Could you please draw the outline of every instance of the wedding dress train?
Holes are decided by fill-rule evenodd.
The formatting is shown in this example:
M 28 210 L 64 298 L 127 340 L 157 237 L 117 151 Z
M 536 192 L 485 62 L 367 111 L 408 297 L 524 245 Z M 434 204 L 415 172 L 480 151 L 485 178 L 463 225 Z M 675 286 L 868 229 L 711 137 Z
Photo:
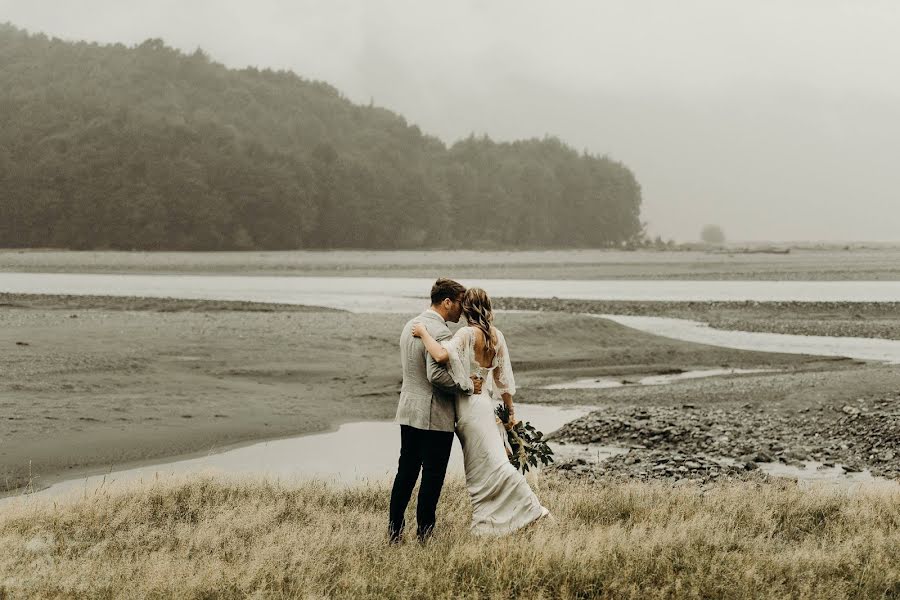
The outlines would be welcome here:
M 515 385 L 507 348 L 501 332 L 497 331 L 498 341 L 496 354 L 492 365 L 486 368 L 476 363 L 474 352 L 474 333 L 472 327 L 462 327 L 451 340 L 443 342 L 450 355 L 449 371 L 457 382 L 466 382 L 473 373 L 484 379 L 482 393 L 473 396 L 459 395 L 456 402 L 457 420 L 456 431 L 463 449 L 466 483 L 473 507 L 472 532 L 479 535 L 501 535 L 513 532 L 550 513 L 542 506 L 523 475 L 510 463 L 506 450 L 506 432 L 494 413 L 503 393 L 515 394 Z

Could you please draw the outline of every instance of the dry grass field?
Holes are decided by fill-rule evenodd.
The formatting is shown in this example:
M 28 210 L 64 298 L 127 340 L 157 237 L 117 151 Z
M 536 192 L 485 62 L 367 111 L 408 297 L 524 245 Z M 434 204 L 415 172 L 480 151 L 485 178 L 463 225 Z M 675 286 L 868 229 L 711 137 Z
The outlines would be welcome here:
M 231 481 L 206 477 L 153 482 L 105 491 L 78 500 L 20 505 L 0 512 L 0 598 L 320 598 L 900 598 L 900 492 L 844 492 L 821 489 L 802 491 L 792 484 L 727 483 L 704 490 L 657 483 L 623 483 L 585 484 L 532 474 L 531 479 L 543 503 L 551 508 L 557 522 L 541 523 L 509 537 L 485 540 L 468 534 L 469 502 L 461 481 L 449 481 L 439 508 L 439 532 L 424 548 L 412 539 L 397 547 L 388 546 L 384 529 L 390 491 L 386 483 L 348 489 L 319 482 L 295 483 Z

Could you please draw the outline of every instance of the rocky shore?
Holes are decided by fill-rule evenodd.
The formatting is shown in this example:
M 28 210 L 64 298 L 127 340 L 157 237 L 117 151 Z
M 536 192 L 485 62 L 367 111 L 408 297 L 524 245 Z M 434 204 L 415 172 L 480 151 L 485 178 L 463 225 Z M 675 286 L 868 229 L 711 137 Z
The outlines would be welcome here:
M 717 329 L 740 331 L 845 337 L 862 337 L 900 340 L 900 302 L 812 302 L 702 301 L 680 302 L 658 301 L 608 301 L 514 298 L 494 298 L 494 307 L 501 310 L 519 310 L 680 318 L 704 322 Z
M 777 463 L 803 467 L 806 461 L 817 461 L 824 468 L 840 465 L 846 474 L 869 469 L 873 475 L 900 480 L 900 395 L 861 398 L 845 405 L 822 404 L 793 411 L 773 411 L 748 405 L 737 407 L 702 407 L 692 404 L 678 406 L 607 406 L 567 425 L 550 436 L 559 443 L 616 445 L 629 448 L 629 452 L 599 463 L 577 458 L 556 464 L 553 470 L 570 477 L 623 477 L 644 480 L 652 479 L 689 480 L 704 483 L 724 478 L 759 478 L 759 463 Z

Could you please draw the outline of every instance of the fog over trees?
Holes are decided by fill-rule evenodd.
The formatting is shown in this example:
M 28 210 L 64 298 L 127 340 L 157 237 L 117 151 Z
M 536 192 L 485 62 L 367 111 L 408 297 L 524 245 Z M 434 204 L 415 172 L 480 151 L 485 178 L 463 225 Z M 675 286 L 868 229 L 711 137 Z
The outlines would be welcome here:
M 632 241 L 643 235 L 640 219 L 641 189 L 630 169 L 611 159 L 578 152 L 554 137 L 498 144 L 487 137 L 469 137 L 449 146 L 389 110 L 350 102 L 334 87 L 284 71 L 227 69 L 199 50 L 187 55 L 154 38 L 135 47 L 68 42 L 25 32 L 7 23 L 0 34 L 0 247 L 39 247 L 198 250 L 231 249 L 474 247 L 604 247 Z
M 526 0 L 436 2 L 417 0 L 256 0 L 153 0 L 40 0 L 0 0 L 0 21 L 67 40 L 134 46 L 155 37 L 189 55 L 199 46 L 228 68 L 290 69 L 304 78 L 328 82 L 354 103 L 388 108 L 449 145 L 474 134 L 505 142 L 554 135 L 577 150 L 622 161 L 641 184 L 641 215 L 650 235 L 685 242 L 698 239 L 698 219 L 723 226 L 730 241 L 896 241 L 900 225 L 900 172 L 893 163 L 900 132 L 900 78 L 885 76 L 900 69 L 900 10 L 890 1 L 796 0 L 792 2 L 725 0 L 572 0 L 563 4 Z

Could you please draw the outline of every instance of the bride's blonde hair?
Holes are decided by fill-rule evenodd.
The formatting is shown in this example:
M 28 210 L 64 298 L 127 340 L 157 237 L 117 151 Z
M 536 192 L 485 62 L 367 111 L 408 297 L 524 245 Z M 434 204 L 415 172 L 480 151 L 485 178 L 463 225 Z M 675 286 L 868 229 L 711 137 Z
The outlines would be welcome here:
M 493 356 L 497 342 L 496 336 L 493 332 L 492 325 L 494 317 L 491 302 L 487 293 L 482 288 L 470 288 L 466 290 L 463 298 L 462 309 L 468 323 L 480 329 L 484 335 L 485 351 L 486 355 Z

